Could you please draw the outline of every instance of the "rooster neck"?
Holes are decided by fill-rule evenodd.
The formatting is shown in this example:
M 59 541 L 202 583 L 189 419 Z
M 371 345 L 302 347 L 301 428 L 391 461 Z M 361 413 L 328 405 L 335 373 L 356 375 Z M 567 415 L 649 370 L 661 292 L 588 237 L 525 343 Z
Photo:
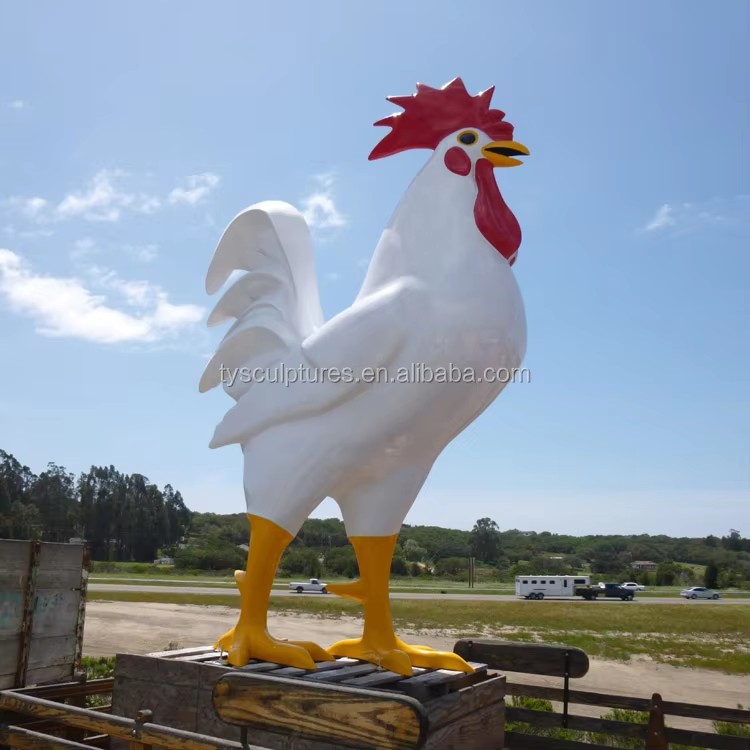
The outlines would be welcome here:
M 463 176 L 452 173 L 444 166 L 442 154 L 436 152 L 414 179 L 397 206 L 375 250 L 360 296 L 368 294 L 400 277 L 413 276 L 433 285 L 439 285 L 446 280 L 455 280 L 455 273 L 464 275 L 474 269 L 481 274 L 488 267 L 508 264 L 481 235 L 474 216 L 474 208 L 478 192 L 477 185 L 472 174 Z

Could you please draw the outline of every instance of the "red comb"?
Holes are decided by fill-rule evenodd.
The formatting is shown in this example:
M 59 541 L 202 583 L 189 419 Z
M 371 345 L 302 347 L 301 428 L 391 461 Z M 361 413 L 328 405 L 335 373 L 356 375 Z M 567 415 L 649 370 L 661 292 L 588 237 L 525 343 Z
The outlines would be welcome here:
M 489 108 L 494 86 L 474 96 L 468 93 L 461 78 L 457 77 L 439 89 L 418 83 L 416 93 L 412 95 L 387 97 L 387 100 L 403 108 L 403 112 L 393 114 L 373 123 L 377 126 L 389 126 L 392 130 L 375 147 L 369 156 L 370 160 L 385 157 L 408 149 L 423 148 L 434 149 L 445 136 L 462 128 L 474 127 L 481 130 L 494 140 L 513 140 L 513 126 L 504 120 L 504 112 Z

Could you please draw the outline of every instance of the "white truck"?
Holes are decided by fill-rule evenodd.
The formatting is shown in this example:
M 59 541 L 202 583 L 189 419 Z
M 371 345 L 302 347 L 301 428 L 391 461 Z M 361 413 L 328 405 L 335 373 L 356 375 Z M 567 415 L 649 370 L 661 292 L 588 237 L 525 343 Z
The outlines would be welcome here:
M 527 599 L 540 600 L 546 597 L 563 598 L 571 598 L 582 595 L 576 592 L 576 588 L 580 586 L 590 586 L 590 576 L 583 576 L 533 575 L 531 576 L 517 576 L 515 580 L 515 592 L 518 597 Z
M 293 582 L 289 584 L 289 588 L 299 594 L 308 592 L 309 593 L 315 592 L 317 593 L 328 594 L 326 584 L 321 582 L 318 579 L 312 578 L 307 583 L 299 582 Z

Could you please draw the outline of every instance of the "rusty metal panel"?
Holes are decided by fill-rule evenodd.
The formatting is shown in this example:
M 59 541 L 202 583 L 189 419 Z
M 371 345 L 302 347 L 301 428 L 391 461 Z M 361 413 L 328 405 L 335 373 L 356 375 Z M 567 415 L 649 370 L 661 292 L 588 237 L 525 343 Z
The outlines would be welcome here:
M 4 541 L 0 542 L 0 689 L 14 686 L 20 651 L 24 617 L 24 596 L 29 573 L 29 566 L 31 543 L 26 541 Z
M 83 566 L 84 546 L 78 545 L 0 540 L 0 690 L 55 680 L 71 680 L 79 667 L 85 608 L 84 602 L 87 573 Z

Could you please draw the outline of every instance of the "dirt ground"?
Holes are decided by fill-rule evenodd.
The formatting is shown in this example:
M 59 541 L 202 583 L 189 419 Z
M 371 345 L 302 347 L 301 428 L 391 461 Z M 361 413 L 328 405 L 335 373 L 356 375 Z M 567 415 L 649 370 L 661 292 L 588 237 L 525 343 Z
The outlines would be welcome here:
M 94 601 L 87 605 L 83 653 L 88 656 L 103 656 L 123 652 L 143 654 L 166 649 L 210 644 L 222 633 L 236 623 L 237 610 L 225 607 L 209 606 Z M 627 663 L 592 659 L 588 675 L 572 681 L 573 688 L 642 697 L 658 691 L 664 700 L 733 707 L 750 704 L 750 679 L 746 676 L 728 675 L 713 671 L 681 668 L 656 663 L 646 659 L 634 659 Z M 269 613 L 269 629 L 276 637 L 300 640 L 311 640 L 326 646 L 338 639 L 360 636 L 362 622 L 354 618 L 326 619 L 297 615 L 284 615 Z M 401 630 L 401 634 L 411 641 L 450 651 L 458 637 L 454 634 L 429 631 L 416 634 Z M 562 679 L 507 673 L 510 680 L 561 687 Z

